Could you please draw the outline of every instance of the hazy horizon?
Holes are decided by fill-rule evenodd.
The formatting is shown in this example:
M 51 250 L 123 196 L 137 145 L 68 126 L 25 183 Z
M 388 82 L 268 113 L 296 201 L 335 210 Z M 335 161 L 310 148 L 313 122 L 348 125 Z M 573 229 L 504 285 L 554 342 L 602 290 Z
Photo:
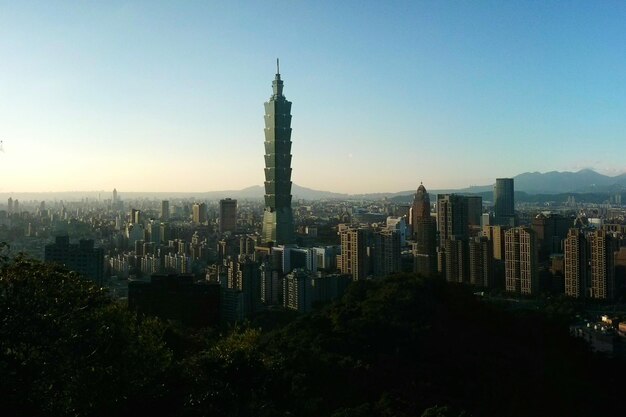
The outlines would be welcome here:
M 551 3 L 355 2 L 206 4 L 202 3 L 131 2 L 83 3 L 42 1 L 25 3 L 0 2 L 0 136 L 4 150 L 0 155 L 1 192 L 67 192 L 71 190 L 149 190 L 136 192 L 204 192 L 242 189 L 263 182 L 263 103 L 270 97 L 276 57 L 280 57 L 286 98 L 293 102 L 293 181 L 308 188 L 351 194 L 406 191 L 423 182 L 430 189 L 453 189 L 492 184 L 497 177 L 512 177 L 524 172 L 573 171 L 588 167 L 608 176 L 626 172 L 621 153 L 626 129 L 626 55 L 617 53 L 626 41 L 626 3 Z

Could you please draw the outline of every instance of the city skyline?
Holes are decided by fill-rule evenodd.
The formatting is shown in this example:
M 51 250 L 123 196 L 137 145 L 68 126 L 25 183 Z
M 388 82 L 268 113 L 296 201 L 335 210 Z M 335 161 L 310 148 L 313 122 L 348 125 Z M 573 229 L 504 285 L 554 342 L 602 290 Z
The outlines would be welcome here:
M 263 120 L 258 109 L 267 96 L 267 74 L 273 73 L 274 59 L 279 56 L 294 106 L 293 182 L 306 187 L 353 194 L 414 189 L 421 180 L 433 190 L 491 184 L 499 177 L 510 177 L 529 171 L 576 170 L 587 167 L 612 176 L 626 170 L 616 149 L 623 142 L 626 58 L 617 52 L 626 38 L 624 4 L 533 4 L 521 2 L 503 4 L 399 3 L 389 5 L 344 3 L 298 4 L 275 2 L 272 7 L 251 3 L 241 6 L 150 3 L 74 4 L 0 4 L 0 133 L 5 152 L 0 153 L 1 192 L 27 192 L 114 189 L 157 192 L 174 190 L 194 192 L 245 188 L 263 182 Z M 441 170 L 448 163 L 456 169 Z

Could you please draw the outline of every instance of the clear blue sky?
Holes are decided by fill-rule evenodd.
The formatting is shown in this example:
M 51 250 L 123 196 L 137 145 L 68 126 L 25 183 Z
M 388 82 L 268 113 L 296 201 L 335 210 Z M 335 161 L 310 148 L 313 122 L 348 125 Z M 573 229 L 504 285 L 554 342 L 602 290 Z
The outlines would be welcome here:
M 71 2 L 0 1 L 0 135 L 6 152 L 0 154 L 0 191 L 37 191 L 117 189 L 122 191 L 202 191 L 241 188 L 263 182 L 263 103 L 270 96 L 276 57 L 280 57 L 286 97 L 293 102 L 293 181 L 311 188 L 354 193 L 413 189 L 422 181 L 430 189 L 492 183 L 496 177 L 512 176 L 527 171 L 576 170 L 589 167 L 610 175 L 626 171 L 626 3 L 618 1 L 474 1 L 470 2 L 296 1 L 207 2 L 203 1 L 139 2 L 97 1 Z

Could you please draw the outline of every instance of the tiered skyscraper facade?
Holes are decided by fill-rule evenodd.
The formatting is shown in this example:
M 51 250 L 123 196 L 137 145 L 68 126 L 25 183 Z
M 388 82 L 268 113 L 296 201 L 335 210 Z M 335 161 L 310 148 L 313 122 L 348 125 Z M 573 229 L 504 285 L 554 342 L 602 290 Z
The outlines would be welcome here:
M 273 94 L 265 105 L 265 184 L 265 208 L 263 221 L 262 238 L 264 243 L 272 243 L 277 245 L 293 243 L 294 223 L 291 205 L 291 130 L 291 102 L 287 101 L 283 93 L 283 82 L 280 77 L 279 68 L 272 84 Z

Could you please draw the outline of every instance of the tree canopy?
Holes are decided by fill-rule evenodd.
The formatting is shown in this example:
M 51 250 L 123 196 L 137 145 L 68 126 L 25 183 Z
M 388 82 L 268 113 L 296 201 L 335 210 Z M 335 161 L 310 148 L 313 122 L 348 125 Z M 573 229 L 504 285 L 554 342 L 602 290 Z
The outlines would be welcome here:
M 264 315 L 259 322 L 228 329 L 192 329 L 136 315 L 110 298 L 104 290 L 68 271 L 24 258 L 0 262 L 0 403 L 4 415 L 88 416 L 97 415 L 133 415 L 154 412 L 178 416 L 317 416 L 340 417 L 373 416 L 501 416 L 554 415 L 583 416 L 607 415 L 618 408 L 617 400 L 624 387 L 624 364 L 592 354 L 584 343 L 570 337 L 563 322 L 541 312 L 513 312 L 477 299 L 464 287 L 406 274 L 393 276 L 379 282 L 356 281 L 341 300 L 307 315 Z

